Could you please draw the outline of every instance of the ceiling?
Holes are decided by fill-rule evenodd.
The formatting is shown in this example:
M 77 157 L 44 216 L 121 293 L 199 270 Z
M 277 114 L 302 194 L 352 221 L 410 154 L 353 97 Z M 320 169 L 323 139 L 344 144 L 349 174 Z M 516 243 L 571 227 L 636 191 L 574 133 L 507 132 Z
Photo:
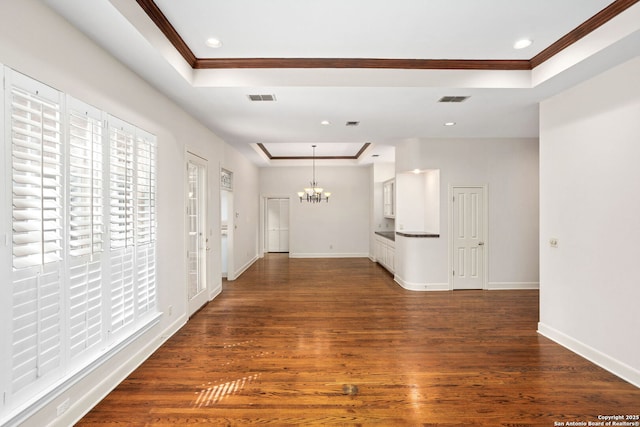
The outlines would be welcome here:
M 358 157 L 332 161 L 344 164 L 368 164 L 375 161 L 393 161 L 395 144 L 413 138 L 453 138 L 538 137 L 538 102 L 640 53 L 640 4 L 635 0 L 394 0 L 154 0 L 42 0 L 53 9 L 255 163 L 264 166 L 288 163 L 273 157 L 309 157 L 314 143 L 319 157 L 350 157 L 362 150 Z M 533 40 L 533 45 L 516 51 L 513 42 L 525 38 Z M 462 103 L 437 102 L 444 96 L 468 96 Z M 252 101 L 249 95 L 273 95 L 274 101 Z M 206 44 L 208 38 L 217 38 L 223 45 L 215 49 Z

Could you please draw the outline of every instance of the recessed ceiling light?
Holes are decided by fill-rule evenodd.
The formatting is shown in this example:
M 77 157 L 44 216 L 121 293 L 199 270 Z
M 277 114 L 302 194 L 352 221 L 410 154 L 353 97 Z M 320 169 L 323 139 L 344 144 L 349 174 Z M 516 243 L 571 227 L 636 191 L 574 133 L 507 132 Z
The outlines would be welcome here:
M 533 42 L 531 39 L 522 39 L 517 41 L 513 44 L 514 49 L 523 49 L 530 46 Z
M 446 122 L 445 121 L 444 126 L 455 126 L 456 124 L 456 122 Z
M 328 126 L 326 125 L 330 125 L 330 122 L 327 120 L 323 120 L 322 122 L 321 120 L 321 125 Z
M 214 38 L 210 38 L 205 41 L 206 45 L 212 48 L 218 48 L 222 46 L 222 42 L 218 39 Z
M 418 168 L 414 169 L 412 172 L 415 174 L 420 174 L 421 170 L 420 172 L 420 169 L 416 169 Z

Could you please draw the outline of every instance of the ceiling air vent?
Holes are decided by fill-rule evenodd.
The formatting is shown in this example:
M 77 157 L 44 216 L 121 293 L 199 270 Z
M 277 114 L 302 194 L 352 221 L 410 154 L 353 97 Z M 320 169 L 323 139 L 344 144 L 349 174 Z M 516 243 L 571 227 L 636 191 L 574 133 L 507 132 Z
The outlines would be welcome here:
M 438 102 L 445 103 L 458 103 L 463 102 L 469 98 L 469 96 L 442 96 L 444 97 L 440 98 Z
M 358 121 L 347 121 L 346 124 L 346 126 L 357 126 L 361 123 Z
M 250 100 L 255 102 L 260 101 L 275 101 L 276 99 L 275 95 L 269 94 L 257 94 L 253 95 L 248 95 L 248 96 Z

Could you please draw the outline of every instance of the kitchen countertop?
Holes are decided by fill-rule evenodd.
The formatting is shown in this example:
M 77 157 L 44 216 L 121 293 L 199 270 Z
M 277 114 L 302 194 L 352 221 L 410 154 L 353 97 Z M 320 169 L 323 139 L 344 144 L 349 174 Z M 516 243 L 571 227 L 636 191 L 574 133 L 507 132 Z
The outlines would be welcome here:
M 396 234 L 404 237 L 419 238 L 439 238 L 440 236 L 439 234 L 426 232 L 421 232 L 397 231 Z

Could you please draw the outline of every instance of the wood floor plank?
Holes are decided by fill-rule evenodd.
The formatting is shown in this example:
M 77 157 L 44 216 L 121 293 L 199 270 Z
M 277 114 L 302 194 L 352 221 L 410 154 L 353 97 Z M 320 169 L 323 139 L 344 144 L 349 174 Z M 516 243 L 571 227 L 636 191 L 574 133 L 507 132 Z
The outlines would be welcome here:
M 552 426 L 572 421 L 598 421 L 598 415 L 640 413 L 640 390 L 536 333 L 538 318 L 538 291 L 467 291 L 422 293 L 402 290 L 385 270 L 366 259 L 290 259 L 284 255 L 270 255 L 257 262 L 236 281 L 223 284 L 223 293 L 192 318 L 189 323 L 79 422 L 78 426 L 168 426 L 195 424 L 217 426 L 268 425 L 479 426 Z

